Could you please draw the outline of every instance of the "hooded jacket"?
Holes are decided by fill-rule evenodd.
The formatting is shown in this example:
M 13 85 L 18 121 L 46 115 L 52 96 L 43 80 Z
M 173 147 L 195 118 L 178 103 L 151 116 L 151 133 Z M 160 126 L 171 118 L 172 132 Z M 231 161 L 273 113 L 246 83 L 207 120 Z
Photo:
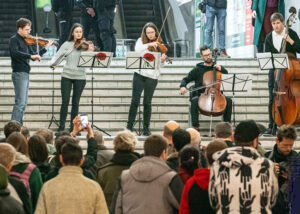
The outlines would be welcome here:
M 194 174 L 185 184 L 181 199 L 179 214 L 196 214 L 201 213 L 210 214 L 214 213 L 209 203 L 208 192 L 209 179 L 210 173 L 209 169 L 203 168 L 199 169 L 194 170 Z
M 213 209 L 215 209 L 217 214 L 231 213 L 229 214 L 244 213 L 250 214 L 259 213 L 272 213 L 271 208 L 275 204 L 278 192 L 278 187 L 277 178 L 275 171 L 274 163 L 266 158 L 261 158 L 256 150 L 250 147 L 231 147 L 215 153 L 213 156 L 214 162 L 210 172 L 209 195 L 210 203 Z
M 172 170 L 160 159 L 152 156 L 146 156 L 134 162 L 129 169 L 122 172 L 119 190 L 117 200 L 115 213 L 117 214 L 121 213 L 125 214 L 129 213 L 158 214 L 171 214 L 176 210 L 178 210 L 181 193 L 182 193 L 183 185 L 177 173 Z
M 97 182 L 99 183 L 103 190 L 106 200 L 108 207 L 110 206 L 114 192 L 116 188 L 118 180 L 123 170 L 125 170 L 129 168 L 132 163 L 140 158 L 139 154 L 135 152 L 127 151 L 117 150 L 110 162 L 101 167 L 98 172 L 97 178 Z

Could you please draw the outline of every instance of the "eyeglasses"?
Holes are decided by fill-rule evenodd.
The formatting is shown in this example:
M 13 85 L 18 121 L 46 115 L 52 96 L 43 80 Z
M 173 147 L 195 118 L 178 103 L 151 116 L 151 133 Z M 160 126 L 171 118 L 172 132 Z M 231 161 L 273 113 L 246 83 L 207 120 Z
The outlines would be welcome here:
M 209 54 L 203 55 L 201 56 L 206 57 L 212 56 L 212 53 Z

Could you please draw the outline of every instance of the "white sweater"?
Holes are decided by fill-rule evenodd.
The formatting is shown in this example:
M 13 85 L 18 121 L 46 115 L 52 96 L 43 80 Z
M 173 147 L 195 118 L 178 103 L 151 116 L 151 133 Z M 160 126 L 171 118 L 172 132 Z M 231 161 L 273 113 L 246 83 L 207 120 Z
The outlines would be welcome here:
M 135 72 L 143 76 L 148 77 L 154 79 L 158 79 L 160 75 L 160 69 L 151 70 L 149 69 L 142 69 L 140 70 L 136 70 Z M 135 46 L 135 51 L 138 52 L 144 53 L 149 52 L 148 49 L 148 44 L 143 44 L 142 40 L 143 39 L 139 38 L 136 43 Z M 163 63 L 161 63 L 161 68 L 163 65 Z M 160 59 L 159 62 L 161 62 Z

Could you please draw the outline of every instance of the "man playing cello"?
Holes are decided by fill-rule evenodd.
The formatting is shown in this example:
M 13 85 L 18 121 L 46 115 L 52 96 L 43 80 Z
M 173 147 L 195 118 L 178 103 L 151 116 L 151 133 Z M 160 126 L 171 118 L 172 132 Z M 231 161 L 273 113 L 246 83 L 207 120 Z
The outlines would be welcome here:
M 197 88 L 203 86 L 203 77 L 206 72 L 211 71 L 212 71 L 214 67 L 215 67 L 217 71 L 219 71 L 224 74 L 228 74 L 228 71 L 222 66 L 218 65 L 214 65 L 212 58 L 212 53 L 209 47 L 205 45 L 200 49 L 201 57 L 204 62 L 199 63 L 190 71 L 186 77 L 182 79 L 180 86 L 180 94 L 184 94 L 188 91 L 186 87 L 188 83 L 189 83 L 193 81 L 195 82 L 195 88 Z M 198 100 L 200 96 L 205 90 L 205 88 L 195 91 L 190 98 L 191 106 L 191 113 L 192 125 L 195 129 L 199 131 L 199 115 Z M 232 105 L 232 101 L 231 99 L 226 97 L 227 105 L 223 115 L 223 118 L 225 122 L 231 122 Z

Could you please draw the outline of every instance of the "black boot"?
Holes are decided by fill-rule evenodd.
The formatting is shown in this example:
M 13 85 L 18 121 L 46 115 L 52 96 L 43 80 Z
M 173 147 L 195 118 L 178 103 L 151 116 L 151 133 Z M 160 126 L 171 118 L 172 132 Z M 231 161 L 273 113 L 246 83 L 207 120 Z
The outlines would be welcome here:
M 149 127 L 150 126 L 144 126 L 143 129 L 143 135 L 146 136 L 150 136 L 151 134 Z

